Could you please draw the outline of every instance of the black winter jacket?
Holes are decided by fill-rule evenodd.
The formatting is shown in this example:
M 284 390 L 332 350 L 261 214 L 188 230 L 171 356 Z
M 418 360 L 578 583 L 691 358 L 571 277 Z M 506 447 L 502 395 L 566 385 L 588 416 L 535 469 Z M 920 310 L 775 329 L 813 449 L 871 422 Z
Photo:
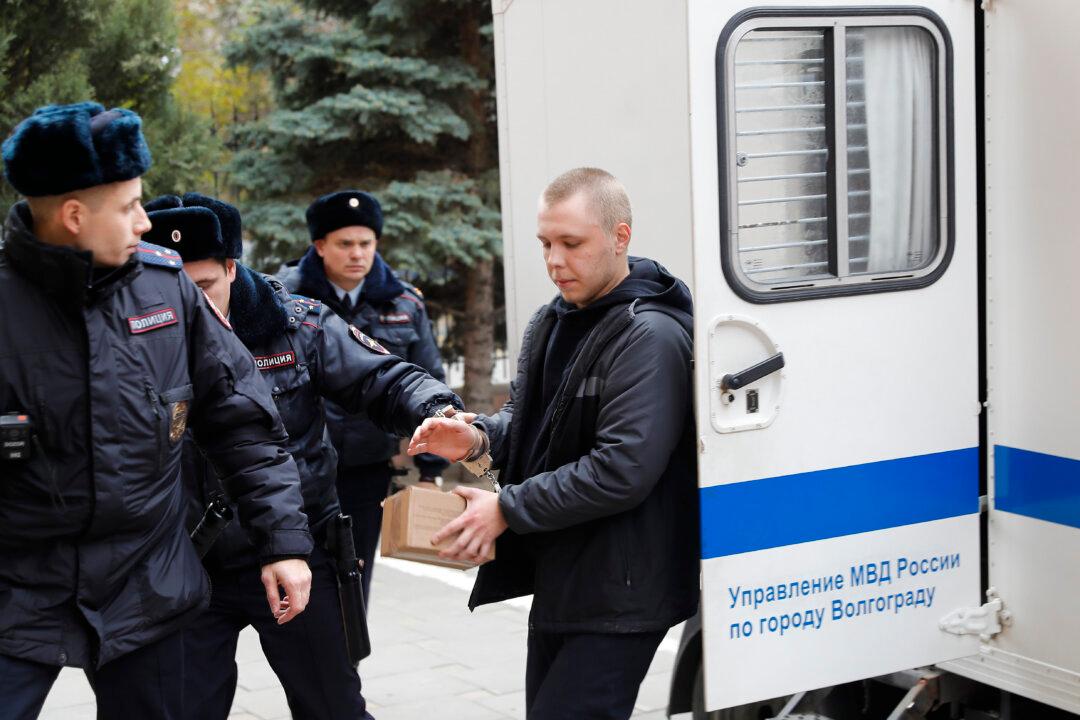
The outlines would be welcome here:
M 659 265 L 648 259 L 632 259 L 633 273 L 661 281 L 667 290 L 610 307 L 587 335 L 555 394 L 544 472 L 525 478 L 521 467 L 531 439 L 523 438 L 517 418 L 544 414 L 545 408 L 534 406 L 558 298 L 535 314 L 524 334 L 510 400 L 497 415 L 477 420 L 488 434 L 503 486 L 499 503 L 510 529 L 497 540 L 496 559 L 480 567 L 469 607 L 534 593 L 530 626 L 545 632 L 645 632 L 666 629 L 695 614 L 699 596 L 697 480 L 692 407 L 692 324 L 689 289 Z
M 324 397 L 353 412 L 365 412 L 383 431 L 399 436 L 411 434 L 418 424 L 448 403 L 460 408 L 461 402 L 450 390 L 417 367 L 379 350 L 373 342 L 366 345 L 327 306 L 304 297 L 291 295 L 281 282 L 238 265 L 236 278 L 231 287 L 230 319 L 238 336 L 251 351 L 264 379 L 268 382 L 289 435 L 287 446 L 299 469 L 305 508 L 313 535 L 321 540 L 325 523 L 340 511 L 335 485 L 337 456 L 326 432 Z M 184 450 L 184 474 L 190 497 L 189 526 L 193 528 L 201 517 L 211 494 L 220 491 L 217 479 L 189 437 Z M 219 537 L 207 561 L 212 567 L 233 569 L 256 564 L 257 556 L 246 535 L 232 523 Z M 365 441 L 363 437 L 345 437 L 345 443 Z
M 393 354 L 422 368 L 440 382 L 445 382 L 445 373 L 423 300 L 418 290 L 401 281 L 377 252 L 371 269 L 366 277 L 357 303 L 349 313 L 345 311 L 326 275 L 322 259 L 312 245 L 300 260 L 282 270 L 280 278 L 291 291 L 320 301 L 345 321 L 376 340 Z M 333 402 L 327 405 L 328 427 L 341 464 L 348 467 L 385 461 L 398 453 L 399 445 L 397 436 L 380 431 L 371 420 L 363 415 L 351 415 Z M 422 475 L 438 475 L 448 463 L 434 454 L 417 455 L 414 462 Z
M 8 216 L 0 267 L 0 412 L 24 411 L 31 416 L 37 440 L 30 461 L 0 462 L 0 653 L 52 665 L 91 666 L 103 664 L 172 633 L 188 623 L 208 604 L 209 584 L 186 531 L 180 468 L 181 443 L 186 420 L 240 508 L 240 519 L 263 559 L 306 557 L 312 549 L 295 464 L 283 448 L 286 433 L 250 355 L 180 268 L 179 255 L 145 243 L 128 263 L 95 282 L 89 254 L 43 244 L 32 235 L 29 208 L 19 202 Z

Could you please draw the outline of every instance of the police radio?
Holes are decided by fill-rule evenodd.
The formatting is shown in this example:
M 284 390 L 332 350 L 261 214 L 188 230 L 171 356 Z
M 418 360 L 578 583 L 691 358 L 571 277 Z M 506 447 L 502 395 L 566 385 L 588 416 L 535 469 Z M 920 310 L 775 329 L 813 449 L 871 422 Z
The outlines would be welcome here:
M 0 415 L 0 460 L 13 462 L 18 461 L 25 461 L 30 459 L 33 436 L 33 424 L 28 415 L 15 412 Z

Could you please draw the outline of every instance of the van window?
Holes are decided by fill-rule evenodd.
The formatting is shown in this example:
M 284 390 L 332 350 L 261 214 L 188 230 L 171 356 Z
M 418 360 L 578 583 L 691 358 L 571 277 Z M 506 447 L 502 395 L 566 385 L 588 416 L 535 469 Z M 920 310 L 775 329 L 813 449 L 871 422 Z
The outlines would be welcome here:
M 721 92 L 724 112 L 721 120 L 726 198 L 725 273 L 755 301 L 765 301 L 919 286 L 932 282 L 944 267 L 951 223 L 947 214 L 946 77 L 942 31 L 924 18 L 760 18 L 746 22 L 728 38 Z

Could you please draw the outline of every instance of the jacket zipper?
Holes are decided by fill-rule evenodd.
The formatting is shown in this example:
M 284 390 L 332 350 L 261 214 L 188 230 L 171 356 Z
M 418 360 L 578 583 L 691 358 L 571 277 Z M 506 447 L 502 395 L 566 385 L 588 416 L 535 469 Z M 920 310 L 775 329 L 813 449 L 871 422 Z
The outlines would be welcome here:
M 162 451 L 161 432 L 161 413 L 156 393 L 153 387 L 147 382 L 145 388 L 148 400 L 155 419 L 155 435 L 157 451 L 155 461 L 155 475 L 161 464 Z
M 564 385 L 559 388 L 557 405 L 550 422 L 550 427 L 555 429 L 561 420 L 566 408 L 573 397 L 572 393 L 576 392 L 576 383 L 569 382 L 574 374 L 573 368 L 568 375 Z M 598 343 L 591 357 L 587 358 L 584 367 L 591 367 L 602 355 L 604 350 L 613 339 L 620 334 L 627 324 L 633 319 L 632 315 L 626 316 L 616 325 L 609 327 Z M 548 451 L 549 455 L 554 443 L 556 433 L 552 432 L 549 438 Z M 583 357 L 579 355 L 575 362 L 575 368 L 583 362 Z
M 94 431 L 92 383 L 91 372 L 91 350 L 89 310 L 81 312 L 83 320 L 81 324 L 82 338 L 84 343 L 86 363 L 85 370 L 85 415 L 87 431 L 86 439 L 87 445 L 88 474 L 90 479 L 89 506 L 88 520 L 84 532 L 89 532 L 95 521 L 97 499 L 96 495 L 97 483 L 94 450 L 95 444 L 93 435 Z M 76 553 L 76 577 L 80 577 L 78 553 Z

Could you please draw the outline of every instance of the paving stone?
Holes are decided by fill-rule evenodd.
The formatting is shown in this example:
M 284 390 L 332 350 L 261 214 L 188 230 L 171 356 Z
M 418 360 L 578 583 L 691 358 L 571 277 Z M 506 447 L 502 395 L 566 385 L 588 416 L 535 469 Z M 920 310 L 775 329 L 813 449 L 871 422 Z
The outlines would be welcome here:
M 238 688 L 234 701 L 233 710 L 245 711 L 259 718 L 267 720 L 278 717 L 283 714 L 288 715 L 288 704 L 283 690 L 279 685 L 255 691 L 244 691 Z
M 265 662 L 262 648 L 260 643 L 258 634 L 254 629 L 249 626 L 242 630 L 239 636 L 237 645 L 236 660 L 237 664 L 243 664 L 249 662 Z
M 376 720 L 397 720 L 404 718 L 451 720 L 508 720 L 512 717 L 501 713 L 471 700 L 460 697 L 435 698 L 393 706 L 392 710 L 387 710 L 383 717 L 377 717 Z M 523 714 L 517 717 L 522 718 Z
M 494 696 L 493 697 L 476 701 L 488 708 L 503 714 L 507 717 L 518 718 L 525 718 L 525 693 L 523 689 L 522 690 Z
M 373 654 L 360 663 L 360 674 L 366 689 L 368 682 L 383 677 L 416 670 L 426 669 L 454 664 L 454 657 L 427 650 L 414 643 L 402 643 L 385 647 L 373 647 Z
M 76 668 L 63 668 L 55 681 L 43 707 L 43 715 L 55 709 L 78 706 L 88 704 L 93 708 L 95 701 L 95 696 L 83 671 Z
M 260 652 L 259 659 L 238 664 L 238 687 L 250 691 L 256 691 L 280 685 L 280 680 Z
M 478 683 L 486 690 L 495 695 L 503 695 L 525 690 L 526 653 L 522 652 L 520 657 L 510 658 L 475 666 L 451 666 L 441 670 L 456 676 L 466 681 Z
M 96 720 L 96 704 L 90 703 L 88 704 L 73 705 L 50 710 L 43 708 L 42 712 L 39 716 L 39 720 Z
M 415 670 L 384 677 L 366 684 L 364 695 L 377 704 L 391 708 L 402 704 L 433 699 L 445 699 L 478 689 L 479 685 L 459 678 L 448 672 L 441 672 L 433 670 Z M 399 717 L 395 708 L 394 717 Z
M 634 708 L 644 711 L 664 710 L 667 706 L 671 681 L 670 662 L 669 671 L 664 673 L 658 673 L 646 676 L 640 688 Z

